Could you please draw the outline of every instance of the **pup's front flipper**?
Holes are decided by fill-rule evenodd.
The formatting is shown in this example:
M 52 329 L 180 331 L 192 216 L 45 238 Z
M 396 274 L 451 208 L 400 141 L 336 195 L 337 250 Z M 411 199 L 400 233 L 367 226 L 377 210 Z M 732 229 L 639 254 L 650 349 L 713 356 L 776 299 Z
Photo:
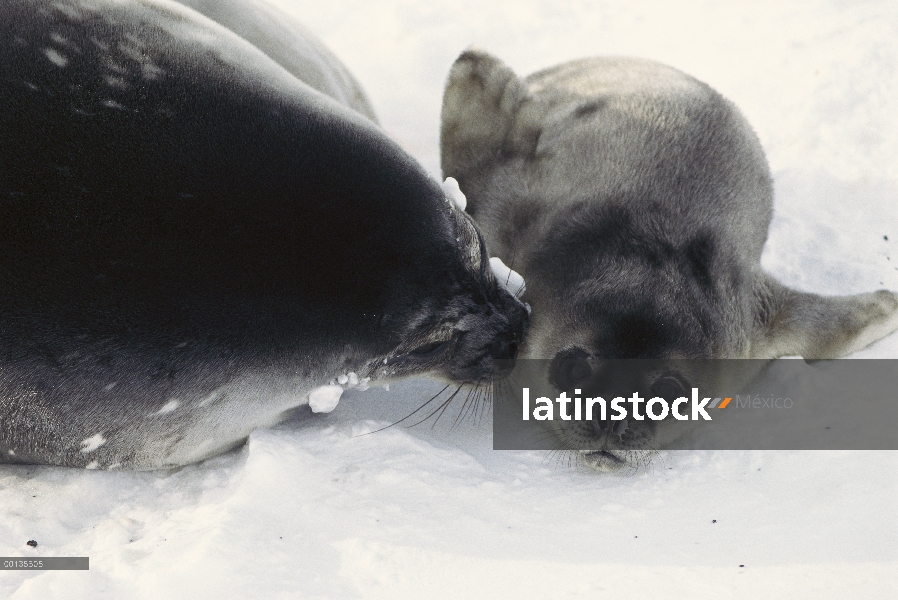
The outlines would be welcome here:
M 799 355 L 807 359 L 830 359 L 851 354 L 898 330 L 898 294 L 885 290 L 849 296 L 826 297 L 789 289 L 766 274 L 760 274 L 755 285 L 755 315 L 751 354 L 753 358 L 771 358 L 790 355 Z

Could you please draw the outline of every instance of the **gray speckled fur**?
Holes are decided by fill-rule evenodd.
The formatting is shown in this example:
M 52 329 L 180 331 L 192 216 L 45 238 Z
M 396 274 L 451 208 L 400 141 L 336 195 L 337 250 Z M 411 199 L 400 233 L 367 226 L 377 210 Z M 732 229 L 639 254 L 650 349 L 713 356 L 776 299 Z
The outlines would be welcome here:
M 258 48 L 293 75 L 313 88 L 356 110 L 373 121 L 377 121 L 374 111 L 360 84 L 336 56 L 313 34 L 291 16 L 262 0 L 178 0 L 180 4 L 187 6 L 229 29 Z

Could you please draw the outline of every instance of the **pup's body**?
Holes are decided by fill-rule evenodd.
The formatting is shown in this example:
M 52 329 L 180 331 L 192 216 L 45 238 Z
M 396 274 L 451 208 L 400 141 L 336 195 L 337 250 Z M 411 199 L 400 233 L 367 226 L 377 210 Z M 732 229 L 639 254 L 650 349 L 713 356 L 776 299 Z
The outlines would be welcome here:
M 759 262 L 772 214 L 772 183 L 763 150 L 749 125 L 733 105 L 704 84 L 669 67 L 643 60 L 616 58 L 583 59 L 545 70 L 522 80 L 500 61 L 480 51 L 463 52 L 451 70 L 444 99 L 441 143 L 443 174 L 457 178 L 491 250 L 528 280 L 527 302 L 533 307 L 531 329 L 520 356 L 555 360 L 648 359 L 772 358 L 797 354 L 809 359 L 842 357 L 898 329 L 898 296 L 888 291 L 828 298 L 787 289 L 761 270 Z M 561 426 L 560 435 L 575 449 L 626 448 L 626 436 L 611 435 L 600 424 Z M 632 423 L 628 435 L 656 435 L 653 423 Z M 647 392 L 658 382 L 646 381 Z

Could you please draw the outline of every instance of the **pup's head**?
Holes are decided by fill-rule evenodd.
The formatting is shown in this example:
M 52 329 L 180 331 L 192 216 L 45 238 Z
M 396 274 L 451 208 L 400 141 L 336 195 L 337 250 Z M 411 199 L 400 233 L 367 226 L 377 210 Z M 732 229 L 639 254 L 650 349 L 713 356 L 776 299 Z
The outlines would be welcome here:
M 743 266 L 713 222 L 682 224 L 682 209 L 701 182 L 679 181 L 671 186 L 664 160 L 673 160 L 678 133 L 675 126 L 645 124 L 661 110 L 650 101 L 640 105 L 625 94 L 597 90 L 590 64 L 565 65 L 522 80 L 499 60 L 475 49 L 460 55 L 450 74 L 443 105 L 442 157 L 445 173 L 458 178 L 470 199 L 469 206 L 493 251 L 522 271 L 529 284 L 526 299 L 533 307 L 530 330 L 520 356 L 525 359 L 552 359 L 543 376 L 555 394 L 581 387 L 583 394 L 623 392 L 656 395 L 659 387 L 666 395 L 695 386 L 707 387 L 707 376 L 656 367 L 624 377 L 608 364 L 624 359 L 703 359 L 738 354 L 745 335 L 738 325 L 742 308 L 731 301 L 744 283 Z M 551 426 L 566 448 L 581 450 L 594 467 L 625 463 L 625 451 L 662 442 L 667 423 L 631 420 L 621 423 L 553 421 Z M 681 86 L 677 72 L 662 70 L 655 85 L 661 94 Z M 700 157 L 712 171 L 720 159 L 699 148 Z M 696 82 L 696 102 L 716 96 Z M 759 253 L 762 240 L 749 240 L 749 253 Z M 675 117 L 685 110 L 671 101 L 670 113 Z M 763 165 L 756 178 L 763 187 L 767 182 Z M 643 62 L 617 66 L 645 70 Z M 644 151 L 653 143 L 659 148 L 650 155 Z M 649 141 L 654 127 L 657 140 Z

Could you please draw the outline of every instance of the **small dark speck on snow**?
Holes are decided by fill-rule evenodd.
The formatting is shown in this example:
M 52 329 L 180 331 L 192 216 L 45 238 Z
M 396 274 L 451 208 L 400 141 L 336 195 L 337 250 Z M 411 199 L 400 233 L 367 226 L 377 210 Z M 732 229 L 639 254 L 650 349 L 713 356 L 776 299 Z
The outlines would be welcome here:
M 883 238 L 886 241 L 888 241 L 888 236 L 886 235 L 884 235 Z
M 740 564 L 739 567 L 742 568 L 746 565 L 743 564 Z
M 29 540 L 26 544 L 32 547 L 37 547 L 38 545 L 38 543 L 34 540 Z
M 716 519 L 712 519 L 712 523 L 717 523 L 717 520 Z

